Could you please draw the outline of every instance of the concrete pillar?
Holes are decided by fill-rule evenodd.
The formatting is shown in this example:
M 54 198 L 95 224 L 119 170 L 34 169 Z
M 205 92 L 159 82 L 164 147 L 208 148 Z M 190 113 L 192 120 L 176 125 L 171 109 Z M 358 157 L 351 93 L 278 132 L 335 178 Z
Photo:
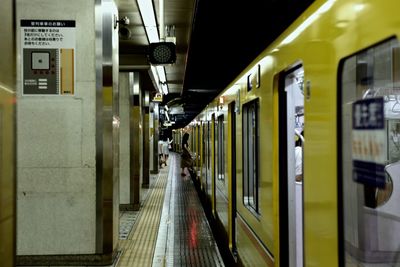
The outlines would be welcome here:
M 1 35 L 0 49 L 1 53 L 0 58 L 0 104 L 1 108 L 0 113 L 0 205 L 0 260 L 1 266 L 8 267 L 15 266 L 15 175 L 15 90 L 16 86 L 15 37 L 15 26 L 14 22 L 15 16 L 14 0 L 6 0 L 1 3 L 0 15 Z
M 145 91 L 143 87 L 141 91 L 142 92 L 141 99 L 141 107 L 142 129 L 142 134 L 141 138 L 142 142 L 142 156 L 141 160 L 142 178 L 142 188 L 149 188 L 150 175 L 149 164 L 150 159 L 149 146 L 149 91 Z
M 129 209 L 130 199 L 130 156 L 130 92 L 130 87 L 133 86 L 133 73 L 125 72 L 119 74 L 120 102 L 120 169 L 120 209 L 123 210 Z
M 154 102 L 150 104 L 150 117 L 151 115 L 150 123 L 150 127 L 152 127 L 150 133 L 152 137 L 151 140 L 152 147 L 151 145 L 150 150 L 151 150 L 150 159 L 152 164 L 151 165 L 150 173 L 153 174 L 158 174 L 159 172 L 159 160 L 158 151 L 159 131 L 158 126 L 159 116 L 159 104 Z
M 131 99 L 130 118 L 130 209 L 135 210 L 140 210 L 140 204 L 141 166 L 140 161 L 141 155 L 140 151 L 141 147 L 140 136 L 141 119 L 140 114 L 140 82 L 138 73 L 134 73 L 133 83 L 130 99 Z
M 120 89 L 120 157 L 120 210 L 138 210 L 140 207 L 140 179 L 139 144 L 138 140 L 139 130 L 139 95 L 139 77 L 138 73 L 129 72 L 120 73 L 120 82 L 119 80 Z
M 17 32 L 17 51 L 19 60 L 17 70 L 18 76 L 17 148 L 18 175 L 17 194 L 17 256 L 17 265 L 107 265 L 112 263 L 117 251 L 119 216 L 119 156 L 118 131 L 119 126 L 118 95 L 118 28 L 114 28 L 114 16 L 119 15 L 113 0 L 78 0 L 72 1 L 52 0 L 17 0 L 17 27 L 21 19 L 54 20 L 70 20 L 75 21 L 74 31 L 75 45 L 72 76 L 75 83 L 73 94 L 36 95 L 23 94 L 22 69 L 22 52 L 21 27 Z M 72 40 L 69 35 L 62 37 Z

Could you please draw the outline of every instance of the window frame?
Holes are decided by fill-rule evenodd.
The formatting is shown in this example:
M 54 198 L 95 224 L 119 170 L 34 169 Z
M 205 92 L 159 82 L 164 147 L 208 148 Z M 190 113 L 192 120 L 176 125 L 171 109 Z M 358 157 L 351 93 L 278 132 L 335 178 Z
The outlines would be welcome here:
M 216 136 L 217 142 L 217 180 L 224 182 L 225 180 L 225 167 L 224 163 L 225 163 L 224 159 L 225 155 L 224 151 L 225 147 L 224 130 L 224 115 L 222 114 L 217 117 L 217 138 Z
M 257 215 L 260 215 L 259 198 L 259 186 L 260 182 L 259 171 L 259 120 L 259 100 L 258 98 L 243 104 L 242 109 L 242 147 L 243 181 L 242 179 L 243 185 L 242 189 L 243 196 L 242 200 L 245 207 Z

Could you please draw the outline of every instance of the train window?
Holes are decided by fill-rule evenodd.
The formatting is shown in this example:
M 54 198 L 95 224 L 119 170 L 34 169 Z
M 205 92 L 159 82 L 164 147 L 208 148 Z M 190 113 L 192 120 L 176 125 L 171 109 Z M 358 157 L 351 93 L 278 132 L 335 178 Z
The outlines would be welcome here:
M 200 151 L 201 145 L 201 127 L 199 124 L 197 127 L 197 156 L 198 154 L 197 161 L 197 176 L 200 177 L 200 168 L 199 170 L 201 159 L 202 161 L 203 156 Z
M 210 197 L 211 195 L 211 185 L 212 187 L 211 178 L 212 174 L 211 169 L 211 158 L 212 154 L 211 137 L 211 125 L 209 120 L 207 123 L 207 152 L 206 150 L 207 164 L 206 175 L 207 183 L 206 192 L 207 192 Z
M 395 263 L 400 263 L 400 205 L 398 205 L 400 198 L 400 48 L 397 39 L 392 39 L 361 52 L 343 61 L 342 68 L 340 72 L 341 96 L 341 143 L 339 148 L 341 157 L 339 176 L 341 189 L 342 213 L 343 218 L 342 227 L 343 231 L 341 239 L 341 258 L 345 266 L 395 266 Z
M 204 121 L 202 124 L 202 168 L 201 166 L 202 170 L 201 171 L 203 180 L 203 184 L 206 185 L 207 180 L 206 178 L 207 172 L 206 174 L 207 169 L 206 167 L 207 161 L 206 148 L 207 150 L 206 143 L 206 137 L 207 139 L 206 132 L 206 124 Z
M 243 105 L 243 142 L 242 140 L 243 148 L 243 200 L 245 205 L 249 208 L 253 210 L 258 213 L 259 212 L 258 189 L 259 185 L 258 176 L 258 136 L 259 132 L 258 125 L 258 99 Z
M 224 181 L 225 172 L 224 163 L 225 165 L 224 154 L 224 141 L 225 143 L 224 136 L 224 117 L 225 116 L 221 115 L 218 117 L 217 130 L 216 137 L 218 141 L 217 144 L 217 157 L 218 155 L 217 162 L 217 176 L 218 180 L 220 180 Z

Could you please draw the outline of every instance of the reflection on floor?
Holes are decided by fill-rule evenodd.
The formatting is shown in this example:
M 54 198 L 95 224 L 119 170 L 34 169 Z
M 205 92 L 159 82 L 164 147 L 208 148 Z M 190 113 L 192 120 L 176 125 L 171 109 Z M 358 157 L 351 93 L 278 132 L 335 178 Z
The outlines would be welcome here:
M 168 162 L 168 166 L 161 169 L 159 174 L 150 185 L 148 196 L 143 199 L 143 206 L 139 212 L 123 212 L 121 216 L 120 239 L 121 256 L 116 267 L 147 266 L 174 266 L 224 266 L 223 262 L 205 215 L 196 191 L 190 177 L 186 176 L 182 177 L 180 170 L 180 158 L 178 154 L 172 153 Z

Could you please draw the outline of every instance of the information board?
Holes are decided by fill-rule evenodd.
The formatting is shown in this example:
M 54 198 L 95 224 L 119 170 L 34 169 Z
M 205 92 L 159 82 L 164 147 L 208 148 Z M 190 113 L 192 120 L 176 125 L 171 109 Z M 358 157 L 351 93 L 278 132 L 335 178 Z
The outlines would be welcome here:
M 384 102 L 383 98 L 371 98 L 369 99 L 365 99 L 354 102 L 352 108 L 353 112 L 352 125 L 352 147 L 353 169 L 353 179 L 357 182 L 380 188 L 385 188 L 385 171 L 384 171 L 387 152 L 386 149 L 386 138 L 384 112 Z
M 71 20 L 20 20 L 21 32 L 21 55 L 22 65 L 23 95 L 73 95 L 75 90 L 76 83 L 75 74 L 76 65 L 75 54 L 75 45 L 76 41 L 75 30 L 75 21 Z

